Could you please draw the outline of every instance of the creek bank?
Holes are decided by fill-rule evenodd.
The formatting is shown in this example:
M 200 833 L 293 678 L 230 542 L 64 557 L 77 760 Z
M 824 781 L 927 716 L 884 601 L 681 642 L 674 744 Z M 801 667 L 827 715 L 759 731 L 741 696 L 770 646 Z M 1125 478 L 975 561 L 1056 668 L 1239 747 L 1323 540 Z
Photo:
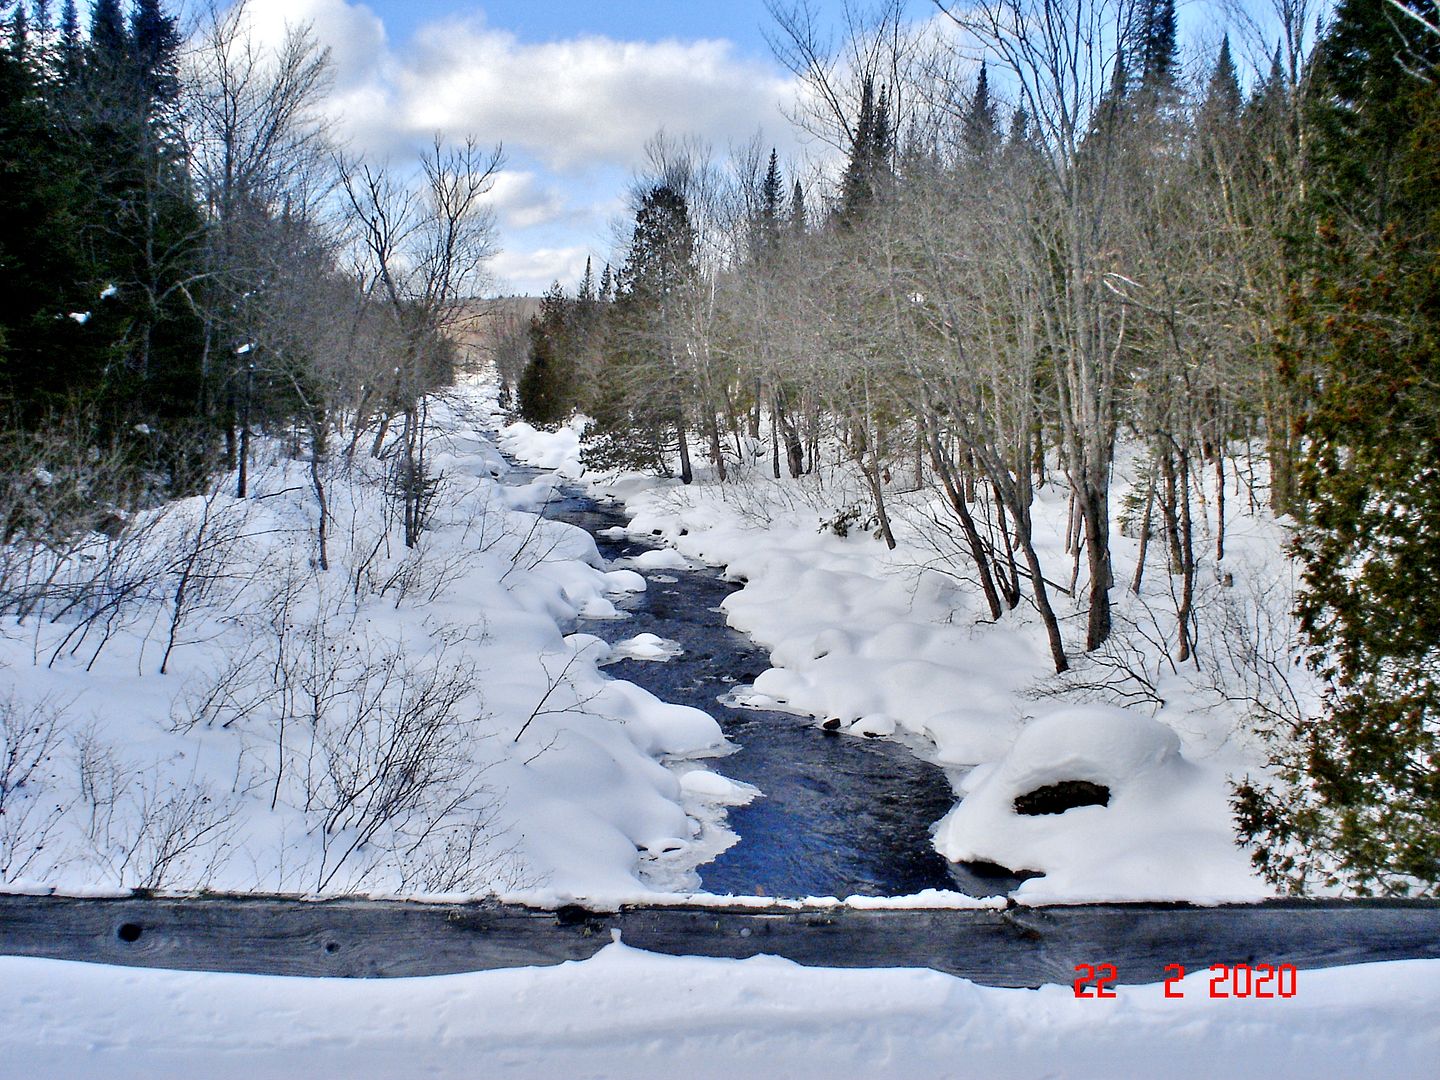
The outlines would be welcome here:
M 713 567 L 694 566 L 673 551 L 628 534 L 624 510 L 615 500 L 597 500 L 571 484 L 561 484 L 543 512 L 588 531 L 608 564 L 641 573 L 648 587 L 617 602 L 623 620 L 582 618 L 567 630 L 593 635 L 628 653 L 606 663 L 609 674 L 636 683 L 665 701 L 697 707 L 714 717 L 737 750 L 716 764 L 725 777 L 761 794 L 740 806 L 730 800 L 726 823 L 740 840 L 698 869 L 704 890 L 714 893 L 783 896 L 909 895 L 931 889 L 954 890 L 977 896 L 1005 895 L 1026 878 L 993 866 L 967 867 L 949 862 L 934 850 L 932 828 L 956 802 L 954 777 L 917 754 L 925 749 L 884 737 L 836 739 L 806 717 L 733 705 L 732 692 L 771 667 L 765 650 L 727 624 L 720 603 L 742 586 L 722 579 Z M 668 645 L 637 657 L 635 640 Z M 541 471 L 517 466 L 512 479 L 523 482 Z

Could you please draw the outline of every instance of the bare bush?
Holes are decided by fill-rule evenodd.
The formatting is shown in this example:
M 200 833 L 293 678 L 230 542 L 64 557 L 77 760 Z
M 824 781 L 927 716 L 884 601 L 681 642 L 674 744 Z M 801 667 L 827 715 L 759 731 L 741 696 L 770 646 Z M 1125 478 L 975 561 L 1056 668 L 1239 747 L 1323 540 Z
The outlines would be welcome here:
M 64 812 L 64 804 L 55 801 L 50 767 L 63 734 L 65 711 L 49 698 L 33 704 L 21 703 L 13 693 L 0 698 L 0 882 L 13 881 L 47 858 L 47 845 Z M 52 866 L 56 858 L 53 852 L 48 856 Z
M 152 890 L 180 883 L 191 888 L 203 888 L 228 859 L 238 826 L 239 796 L 220 795 L 194 773 L 182 781 L 166 775 L 163 761 L 146 770 L 123 758 L 91 728 L 76 738 L 76 759 L 79 776 L 77 815 L 87 849 L 86 859 L 111 878 L 116 887 Z
M 392 644 L 373 651 L 346 689 L 341 714 L 314 728 L 306 784 L 306 809 L 318 817 L 322 851 L 316 889 L 324 890 L 354 855 L 373 844 L 404 862 L 407 854 L 420 850 L 437 830 L 459 818 L 475 821 L 490 801 L 470 746 L 482 733 L 482 718 L 463 716 L 459 707 L 474 694 L 477 675 L 468 661 L 448 659 L 448 643 L 418 664 L 407 660 L 402 645 Z

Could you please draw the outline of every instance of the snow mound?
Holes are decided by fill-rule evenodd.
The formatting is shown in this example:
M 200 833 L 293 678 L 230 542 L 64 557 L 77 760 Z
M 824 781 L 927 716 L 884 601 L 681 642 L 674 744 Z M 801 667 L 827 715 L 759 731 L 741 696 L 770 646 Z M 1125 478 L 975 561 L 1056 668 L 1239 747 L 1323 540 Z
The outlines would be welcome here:
M 965 799 L 938 824 L 936 848 L 951 861 L 990 861 L 1012 869 L 1038 871 L 1047 876 L 1026 882 L 1017 895 L 1024 900 L 1190 899 L 1213 902 L 1259 898 L 1265 894 L 1228 832 L 1223 790 L 1208 770 L 1185 759 L 1176 732 L 1155 720 L 1104 705 L 1064 708 L 1028 725 L 1001 759 L 973 771 L 964 784 Z M 1110 789 L 1109 805 L 1078 806 L 1057 814 L 1024 815 L 1016 812 L 1016 800 L 1039 789 L 1078 780 Z
M 632 566 L 644 569 L 683 569 L 688 568 L 688 563 L 683 555 L 671 548 L 662 548 L 644 552 L 639 555 L 618 561 L 620 564 Z
M 631 638 L 615 643 L 612 647 L 610 663 L 626 659 L 642 661 L 664 662 L 683 653 L 684 649 L 679 643 L 648 633 L 642 633 Z
M 510 424 L 501 432 L 500 445 L 502 449 L 528 464 L 554 470 L 561 478 L 576 479 L 584 473 L 580 460 L 580 444 L 582 433 L 589 422 L 588 418 L 578 415 L 556 432 L 542 431 L 523 421 Z

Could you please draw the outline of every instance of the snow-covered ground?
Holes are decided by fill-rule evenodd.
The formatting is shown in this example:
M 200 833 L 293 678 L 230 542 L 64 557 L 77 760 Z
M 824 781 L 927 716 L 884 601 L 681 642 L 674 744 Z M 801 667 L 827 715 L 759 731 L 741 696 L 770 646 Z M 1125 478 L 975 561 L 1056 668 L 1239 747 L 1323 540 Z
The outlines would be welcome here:
M 554 490 L 552 476 L 513 488 L 500 483 L 509 466 L 482 433 L 492 422 L 493 392 L 470 385 L 432 403 L 429 468 L 439 484 L 428 526 L 414 550 L 403 546 L 386 466 L 361 450 L 350 467 L 338 460 L 326 471 L 329 569 L 317 567 L 317 506 L 307 462 L 287 457 L 279 440 L 264 445 L 247 500 L 234 498 L 232 477 L 210 492 L 144 514 L 116 539 L 94 534 L 75 552 L 9 549 L 0 579 L 14 604 L 25 582 L 52 595 L 41 611 L 0 620 L 0 889 L 80 894 L 146 888 L 430 896 L 499 893 L 540 901 L 586 896 L 634 897 L 696 884 L 693 866 L 732 842 L 717 806 L 742 797 L 734 785 L 692 775 L 727 748 L 715 720 L 602 673 L 598 665 L 621 654 L 665 659 L 669 643 L 636 639 L 613 652 L 589 634 L 561 635 L 573 617 L 619 618 L 614 600 L 646 586 L 635 570 L 606 568 L 586 532 L 536 515 Z
M 756 793 L 723 777 L 723 739 L 709 716 L 666 704 L 599 669 L 621 655 L 664 662 L 674 644 L 638 634 L 614 646 L 557 628 L 572 617 L 616 618 L 615 598 L 645 585 L 634 569 L 604 567 L 585 533 L 536 518 L 557 481 L 502 486 L 505 463 L 481 433 L 492 420 L 487 393 L 472 386 L 435 409 L 444 429 L 431 459 L 445 486 L 429 530 L 413 552 L 384 537 L 384 477 L 366 460 L 329 476 L 331 569 L 318 570 L 308 466 L 277 453 L 245 502 L 220 494 L 166 508 L 132 552 L 97 540 L 48 574 L 90 589 L 81 608 L 5 623 L 0 635 L 7 745 L 31 747 L 26 783 L 9 787 L 0 830 L 6 888 L 105 893 L 146 885 L 431 896 L 495 890 L 532 899 L 641 899 L 694 885 L 693 866 L 727 843 L 722 810 Z M 420 979 L 344 981 L 133 969 L 0 957 L 0 1073 L 31 1077 L 726 1077 L 1430 1077 L 1440 1056 L 1440 960 L 1300 971 L 1293 998 L 1211 1000 L 1208 973 L 1192 973 L 1179 988 L 1118 986 L 1115 999 L 1076 998 L 1069 986 L 1003 991 L 928 971 L 806 969 L 772 957 L 738 961 L 654 956 L 615 943 L 583 963 Z M 839 474 L 819 490 L 766 481 L 684 488 L 636 476 L 605 478 L 633 514 L 632 531 L 664 537 L 674 549 L 644 556 L 647 570 L 704 559 L 747 584 L 726 603 L 729 620 L 770 648 L 775 666 L 739 693 L 746 702 L 836 721 L 850 734 L 900 735 L 952 768 L 964 798 L 936 829 L 941 852 L 1045 871 L 1020 896 L 1030 902 L 1124 897 L 1255 898 L 1266 892 L 1230 839 L 1225 777 L 1259 761 L 1237 709 L 1199 675 L 1150 670 L 1157 700 L 1138 710 L 1050 695 L 1043 638 L 1023 610 L 997 626 L 982 625 L 972 588 L 938 570 L 917 513 L 904 517 L 900 550 L 816 527 L 857 497 Z M 376 749 L 423 736 L 427 759 L 444 763 L 396 820 L 371 831 L 356 780 L 391 777 Z M 1282 574 L 1274 524 L 1256 516 L 1233 523 L 1226 567 L 1264 620 L 1265 583 Z M 1030 819 L 1012 812 L 1016 795 L 1067 778 L 1110 786 L 1111 802 Z M 514 425 L 502 441 L 512 453 L 578 477 L 579 425 L 550 434 Z M 976 903 L 950 893 L 914 899 L 935 907 Z M 1048 502 L 1040 515 L 1057 535 L 1064 508 Z
M 579 964 L 419 979 L 373 980 L 304 979 L 115 968 L 32 959 L 0 958 L 0 1058 L 8 1076 L 73 1080 L 178 1077 L 236 1080 L 489 1077 L 735 1080 L 739 1078 L 1026 1078 L 1383 1078 L 1391 1080 L 1432 1077 L 1440 1052 L 1440 961 L 1416 961 L 1301 972 L 1293 999 L 1211 1000 L 1206 973 L 1193 974 L 1165 997 L 1162 985 L 1120 986 L 1114 999 L 1076 999 L 1068 986 L 1025 990 L 992 989 L 928 971 L 807 969 L 772 958 L 733 961 L 655 956 L 618 944 Z

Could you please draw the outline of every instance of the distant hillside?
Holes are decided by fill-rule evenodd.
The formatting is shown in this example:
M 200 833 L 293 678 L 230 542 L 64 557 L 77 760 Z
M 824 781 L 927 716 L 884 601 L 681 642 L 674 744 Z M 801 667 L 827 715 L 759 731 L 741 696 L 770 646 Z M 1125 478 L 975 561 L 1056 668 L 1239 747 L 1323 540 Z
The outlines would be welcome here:
M 498 366 L 507 383 L 513 383 L 523 365 L 528 342 L 525 335 L 530 319 L 538 313 L 541 301 L 539 297 L 525 296 L 507 296 L 490 298 L 472 298 L 466 302 L 450 329 L 451 336 L 460 343 L 465 354 L 464 361 L 466 367 L 476 369 L 494 364 Z

